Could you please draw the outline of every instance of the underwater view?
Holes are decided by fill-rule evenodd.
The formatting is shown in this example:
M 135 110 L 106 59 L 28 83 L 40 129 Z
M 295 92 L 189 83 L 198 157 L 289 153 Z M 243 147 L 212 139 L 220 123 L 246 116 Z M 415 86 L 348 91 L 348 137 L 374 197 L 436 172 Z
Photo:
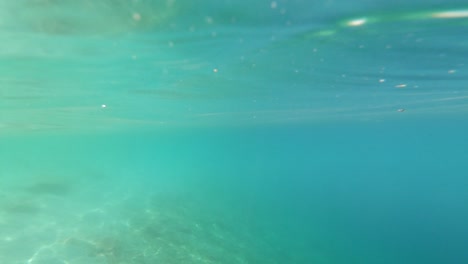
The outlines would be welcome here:
M 456 0 L 375 1 L 315 0 L 201 1 L 175 0 L 0 0 L 0 221 L 0 264 L 276 264 L 442 264 L 468 263 L 468 20 L 468 3 Z

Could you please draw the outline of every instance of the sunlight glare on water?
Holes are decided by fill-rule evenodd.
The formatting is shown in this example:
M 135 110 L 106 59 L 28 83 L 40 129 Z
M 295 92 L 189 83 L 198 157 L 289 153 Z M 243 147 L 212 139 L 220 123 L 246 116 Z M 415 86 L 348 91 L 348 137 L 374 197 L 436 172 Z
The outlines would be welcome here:
M 19 1 L 14 3 L 3 2 L 3 36 L 11 41 L 1 43 L 3 60 L 2 94 L 4 109 L 1 123 L 5 130 L 48 130 L 141 127 L 167 125 L 225 123 L 238 124 L 319 121 L 335 119 L 361 119 L 402 118 L 394 113 L 402 107 L 412 109 L 405 114 L 424 114 L 436 106 L 438 112 L 465 111 L 465 92 L 459 89 L 458 81 L 465 76 L 465 64 L 460 53 L 467 43 L 457 35 L 457 28 L 466 24 L 465 9 L 441 9 L 433 11 L 382 12 L 363 7 L 358 16 L 341 20 L 316 11 L 310 13 L 301 11 L 302 6 L 315 6 L 298 1 L 265 3 L 243 10 L 242 5 L 233 3 L 198 5 L 175 1 L 142 1 L 92 2 Z M 343 7 L 337 11 L 345 17 L 352 17 L 354 12 Z M 322 10 L 333 9 L 323 2 Z M 253 13 L 256 7 L 259 11 L 258 19 Z M 445 89 L 436 91 L 441 84 Z M 109 106 L 103 111 L 102 104 Z

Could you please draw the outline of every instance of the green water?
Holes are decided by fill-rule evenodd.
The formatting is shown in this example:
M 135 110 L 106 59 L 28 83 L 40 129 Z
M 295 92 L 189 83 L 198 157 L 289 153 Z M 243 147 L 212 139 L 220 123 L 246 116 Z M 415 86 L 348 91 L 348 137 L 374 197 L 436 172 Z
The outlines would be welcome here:
M 345 1 L 206 1 L 196 4 L 186 1 L 56 1 L 44 0 L 0 1 L 0 200 L 0 264 L 34 264 L 231 263 L 236 264 L 279 263 L 324 264 L 467 263 L 468 181 L 467 65 L 468 39 L 462 31 L 468 24 L 468 11 L 463 1 L 422 1 L 406 2 L 358 1 L 351 4 Z
M 128 133 L 10 137 L 1 146 L 2 150 L 2 230 L 2 262 L 11 263 L 61 263 L 65 260 L 71 263 L 384 263 L 435 263 L 466 258 L 463 248 L 468 217 L 465 172 L 467 168 L 465 125 L 455 121 L 439 120 L 428 122 L 409 120 L 382 124 L 356 123 L 249 127 L 216 129 L 164 130 Z

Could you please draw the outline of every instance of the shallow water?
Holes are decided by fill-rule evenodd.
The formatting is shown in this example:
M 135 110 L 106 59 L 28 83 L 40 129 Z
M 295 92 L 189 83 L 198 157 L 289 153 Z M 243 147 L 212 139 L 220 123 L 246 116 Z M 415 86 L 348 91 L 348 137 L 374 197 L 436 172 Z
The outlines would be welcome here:
M 468 24 L 467 6 L 461 2 L 415 1 L 411 2 L 339 1 L 262 1 L 258 2 L 208 1 L 196 5 L 186 1 L 30 1 L 0 1 L 0 34 L 4 40 L 0 47 L 0 263 L 325 263 L 466 263 L 468 207 L 467 152 L 468 76 L 466 62 L 468 39 L 462 31 Z

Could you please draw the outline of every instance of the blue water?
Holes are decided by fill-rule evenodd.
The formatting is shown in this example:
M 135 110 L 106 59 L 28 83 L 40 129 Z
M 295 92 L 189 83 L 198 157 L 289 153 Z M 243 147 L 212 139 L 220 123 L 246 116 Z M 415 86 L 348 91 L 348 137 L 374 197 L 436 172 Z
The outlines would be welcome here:
M 468 6 L 462 1 L 299 1 L 182 1 L 108 0 L 96 1 L 0 0 L 0 123 L 0 263 L 14 264 L 233 263 L 409 264 L 468 263 L 468 226 L 468 135 L 468 71 L 465 58 L 468 54 Z

